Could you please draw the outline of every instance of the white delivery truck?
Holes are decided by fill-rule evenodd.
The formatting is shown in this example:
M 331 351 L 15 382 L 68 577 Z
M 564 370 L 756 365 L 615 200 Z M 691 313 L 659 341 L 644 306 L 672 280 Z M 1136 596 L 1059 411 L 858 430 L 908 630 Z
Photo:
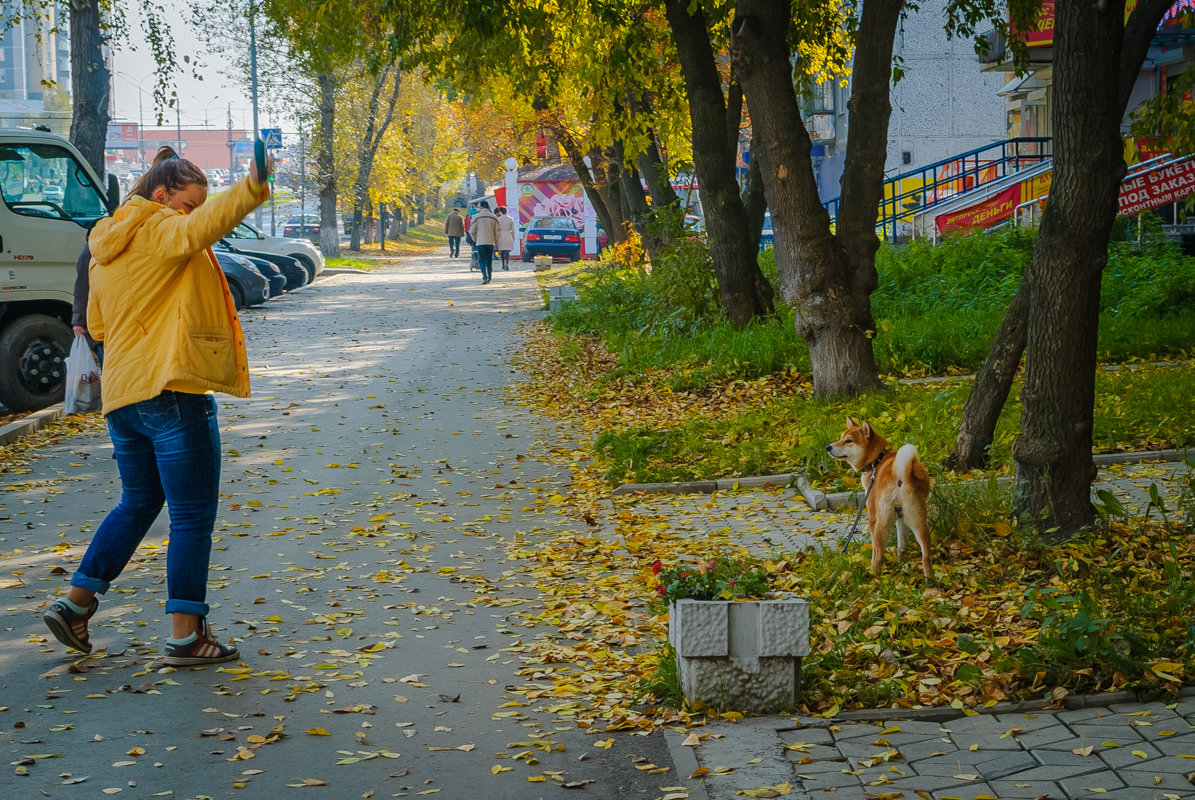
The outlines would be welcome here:
M 70 324 L 76 264 L 91 226 L 117 205 L 119 192 L 114 175 L 106 188 L 70 141 L 44 130 L 0 129 L 0 298 L 0 405 L 10 411 L 31 411 L 62 401 L 65 379 L 65 364 L 73 339 Z

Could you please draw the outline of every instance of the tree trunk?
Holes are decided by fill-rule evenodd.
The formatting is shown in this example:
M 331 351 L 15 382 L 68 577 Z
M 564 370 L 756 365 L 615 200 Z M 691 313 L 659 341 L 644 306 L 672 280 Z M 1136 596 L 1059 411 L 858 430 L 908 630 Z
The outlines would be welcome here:
M 742 192 L 743 203 L 746 211 L 749 237 L 758 251 L 763 227 L 768 206 L 763 183 L 759 160 L 755 158 L 751 158 Z M 754 150 L 754 142 L 751 149 Z
M 103 181 L 106 169 L 104 147 L 107 135 L 110 75 L 104 57 L 104 38 L 102 33 L 100 3 L 96 0 L 71 0 L 69 17 L 71 56 L 71 73 L 73 112 L 69 138 Z
M 358 165 L 353 188 L 354 206 L 350 250 L 360 250 L 362 234 L 361 229 L 364 211 L 369 205 L 368 189 L 371 180 L 373 163 L 382 139 L 392 121 L 401 83 L 401 76 L 395 72 L 393 88 L 386 104 L 384 117 L 380 122 L 378 117 L 382 99 L 381 95 L 392 73 L 393 65 L 387 65 L 380 74 L 375 77 L 368 107 L 366 127 L 362 140 L 358 143 L 357 154 Z
M 1123 3 L 1092 4 L 1084 0 L 1058 0 L 1055 7 L 1054 70 L 1055 135 L 1053 184 L 1027 277 L 1030 283 L 1025 382 L 1023 391 L 1022 432 L 1012 447 L 1016 463 L 1015 514 L 1060 537 L 1089 526 L 1096 519 L 1089 495 L 1096 471 L 1091 457 L 1100 282 L 1107 258 L 1107 244 L 1118 206 L 1119 187 L 1125 170 L 1120 127 L 1133 78 L 1138 74 L 1152 33 L 1170 1 L 1148 0 L 1137 4 L 1126 26 Z
M 773 312 L 773 290 L 758 267 L 757 250 L 750 241 L 746 215 L 735 178 L 736 152 L 727 138 L 727 109 L 704 14 L 700 4 L 691 4 L 686 0 L 665 0 L 665 11 L 675 42 L 689 99 L 694 163 L 705 209 L 708 242 L 724 310 L 731 322 L 740 327 Z M 786 18 L 783 30 L 789 26 Z
M 838 216 L 838 234 L 831 233 L 829 215 L 822 206 L 812 167 L 812 143 L 802 121 L 792 78 L 787 35 L 791 10 L 789 1 L 741 0 L 731 27 L 731 61 L 746 97 L 754 130 L 752 161 L 758 160 L 775 231 L 775 256 L 784 297 L 794 309 L 797 331 L 809 345 L 815 393 L 820 397 L 849 396 L 880 386 L 871 339 L 875 328 L 869 296 L 878 284 L 873 257 L 878 246 L 874 222 L 882 190 L 888 121 L 892 45 L 903 0 L 870 0 L 863 4 L 855 51 L 850 108 L 851 133 L 844 166 L 842 210 Z
M 639 234 L 650 263 L 658 264 L 663 256 L 663 241 L 650 223 L 648 199 L 639 174 L 634 164 L 627 164 L 623 159 L 624 149 L 622 143 L 615 143 L 615 152 L 620 164 L 620 184 L 624 206 L 627 216 Z
M 1029 297 L 1027 283 L 1023 279 L 994 337 L 992 345 L 983 365 L 976 375 L 963 411 L 959 432 L 954 447 L 943 465 L 951 471 L 966 471 L 987 466 L 996 425 L 1009 393 L 1026 344 Z
M 610 244 L 620 243 L 626 240 L 628 236 L 619 169 L 609 150 L 595 148 L 590 155 L 594 170 L 597 189 L 605 201 L 611 220 L 611 227 L 606 229 Z
M 340 257 L 339 234 L 337 223 L 337 191 L 334 161 L 336 79 L 332 73 L 323 72 L 316 75 L 320 90 L 319 111 L 320 116 L 319 143 L 316 160 L 320 202 L 320 249 L 325 257 Z
M 566 130 L 559 126 L 554 126 L 557 138 L 578 175 L 580 181 L 588 199 L 604 229 L 609 232 L 613 230 L 613 220 L 606 202 L 599 190 L 595 178 L 594 172 L 585 162 L 585 156 L 574 137 Z M 517 222 L 517 213 L 515 217 Z

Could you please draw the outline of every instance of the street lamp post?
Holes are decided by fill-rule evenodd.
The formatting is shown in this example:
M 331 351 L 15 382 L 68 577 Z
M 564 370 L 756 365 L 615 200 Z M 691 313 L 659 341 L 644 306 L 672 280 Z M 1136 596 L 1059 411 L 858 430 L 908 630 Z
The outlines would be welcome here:
M 114 71 L 113 74 L 121 77 L 127 81 L 130 85 L 135 85 L 138 90 L 138 106 L 139 112 L 138 135 L 138 147 L 142 168 L 144 168 L 146 163 L 145 143 L 144 138 L 143 103 L 143 99 L 144 91 L 143 87 L 144 81 L 154 76 L 153 73 L 145 76 L 138 82 L 134 83 L 133 78 L 126 73 Z

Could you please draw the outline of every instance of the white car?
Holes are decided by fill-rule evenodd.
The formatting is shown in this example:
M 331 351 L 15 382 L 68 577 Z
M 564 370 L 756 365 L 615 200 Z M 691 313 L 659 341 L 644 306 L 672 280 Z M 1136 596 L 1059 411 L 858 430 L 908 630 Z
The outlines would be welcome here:
M 238 250 L 267 252 L 293 257 L 306 267 L 311 275 L 312 280 L 324 271 L 325 264 L 324 256 L 316 246 L 306 239 L 296 238 L 286 238 L 266 235 L 247 222 L 242 222 L 224 238 Z

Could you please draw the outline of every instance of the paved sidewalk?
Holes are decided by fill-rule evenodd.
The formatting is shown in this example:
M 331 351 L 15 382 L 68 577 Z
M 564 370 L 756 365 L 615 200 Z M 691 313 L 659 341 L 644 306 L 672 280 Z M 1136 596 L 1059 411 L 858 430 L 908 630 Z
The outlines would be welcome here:
M 834 800 L 891 800 L 920 797 L 935 800 L 1095 800 L 1187 800 L 1195 795 L 1195 695 L 1174 703 L 1127 703 L 1067 710 L 987 714 L 938 721 L 898 716 L 876 722 L 851 722 L 842 720 L 761 718 L 738 723 L 719 723 L 699 731 L 712 734 L 692 750 L 698 764 L 712 773 L 703 780 L 710 800 L 729 800 L 745 796 L 744 791 L 773 787 L 778 794 L 755 795 Z M 719 775 L 719 767 L 733 771 Z
M 704 535 L 718 533 L 763 555 L 769 556 L 813 547 L 836 546 L 847 536 L 856 517 L 857 509 L 845 507 L 832 511 L 813 511 L 794 488 L 768 488 L 721 492 L 711 495 L 641 494 L 616 497 L 611 502 L 617 506 L 632 506 L 646 513 L 664 515 L 671 527 Z M 1149 487 L 1156 483 L 1168 514 L 1173 516 L 1177 497 L 1189 470 L 1183 462 L 1153 462 L 1101 468 L 1092 492 L 1106 489 L 1112 492 L 1134 518 L 1144 515 L 1149 506 Z M 868 541 L 867 518 L 865 513 L 859 521 L 855 542 Z M 1158 518 L 1157 510 L 1151 510 L 1151 518 Z

